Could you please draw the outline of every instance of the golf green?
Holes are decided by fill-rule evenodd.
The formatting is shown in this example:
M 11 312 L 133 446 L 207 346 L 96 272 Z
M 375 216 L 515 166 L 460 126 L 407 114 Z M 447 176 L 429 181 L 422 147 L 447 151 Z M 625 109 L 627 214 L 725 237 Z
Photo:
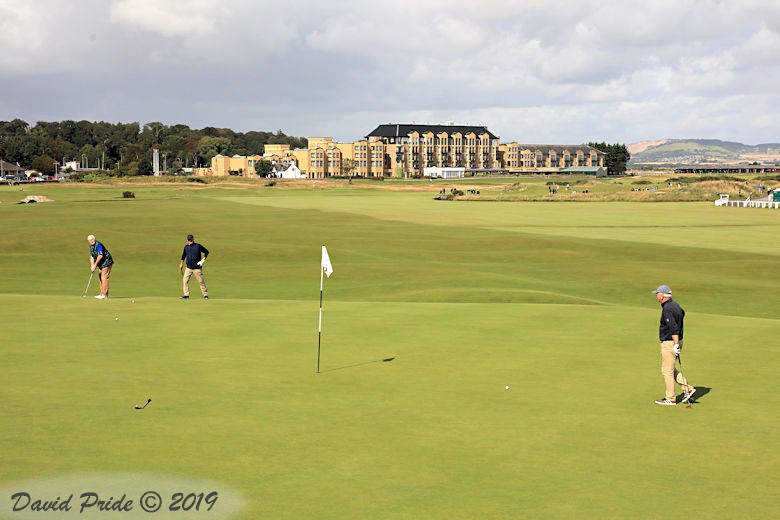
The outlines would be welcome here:
M 780 211 L 716 207 L 706 203 L 530 203 L 433 200 L 443 184 L 420 189 L 381 189 L 369 184 L 299 182 L 276 185 L 28 186 L 23 192 L 0 186 L 0 311 L 0 518 L 482 519 L 535 518 L 769 518 L 775 515 L 777 453 L 780 278 Z M 657 337 L 660 308 L 650 291 L 665 282 L 687 312 L 684 369 L 698 390 L 692 408 L 655 406 L 653 400 L 663 395 Z M 190 300 L 183 302 L 179 262 L 188 232 L 212 252 L 203 268 L 211 299 L 203 300 L 193 279 Z M 96 278 L 83 298 L 89 275 L 87 234 L 105 243 L 115 259 L 109 300 L 98 301 Z M 324 283 L 320 370 L 317 374 L 320 249 L 325 244 L 335 271 Z M 17 205 L 27 194 L 46 195 L 54 202 Z M 70 511 L 36 511 L 56 499 Z M 135 199 L 120 197 L 129 188 Z

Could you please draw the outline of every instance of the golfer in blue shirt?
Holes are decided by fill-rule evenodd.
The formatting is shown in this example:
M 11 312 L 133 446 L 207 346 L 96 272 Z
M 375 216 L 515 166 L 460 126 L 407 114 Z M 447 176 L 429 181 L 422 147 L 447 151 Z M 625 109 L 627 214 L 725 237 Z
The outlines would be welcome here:
M 96 240 L 94 235 L 87 236 L 90 247 L 90 253 L 91 273 L 98 269 L 99 276 L 98 277 L 100 285 L 100 294 L 94 297 L 97 299 L 104 299 L 108 298 L 109 288 L 109 279 L 112 267 L 114 263 L 112 256 L 103 244 Z

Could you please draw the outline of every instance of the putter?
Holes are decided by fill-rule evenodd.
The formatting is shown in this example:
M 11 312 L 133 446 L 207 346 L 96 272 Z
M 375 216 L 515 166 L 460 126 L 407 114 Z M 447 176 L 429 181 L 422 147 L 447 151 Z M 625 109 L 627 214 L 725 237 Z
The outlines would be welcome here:
M 144 408 L 151 402 L 151 398 L 148 398 L 147 402 L 145 404 L 141 405 L 135 405 L 135 409 L 139 410 Z
M 686 382 L 688 382 L 687 377 L 685 377 L 682 367 L 681 357 L 679 354 L 676 356 L 680 367 L 680 374 L 682 375 Z M 685 402 L 685 407 L 689 409 L 692 409 L 692 401 L 693 397 L 692 395 L 686 403 Z M 687 384 L 690 386 L 690 383 Z
M 82 298 L 85 298 L 87 294 L 94 272 L 95 271 L 92 271 L 89 278 L 88 283 L 82 296 Z

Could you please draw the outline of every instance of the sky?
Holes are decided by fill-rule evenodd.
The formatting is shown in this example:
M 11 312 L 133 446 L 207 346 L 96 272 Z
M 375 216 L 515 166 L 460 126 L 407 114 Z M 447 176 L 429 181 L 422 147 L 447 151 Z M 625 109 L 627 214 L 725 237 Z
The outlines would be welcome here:
M 355 141 L 383 123 L 484 125 L 504 142 L 574 144 L 598 141 L 623 144 L 670 138 L 707 138 L 754 144 L 780 141 L 780 1 L 776 0 L 538 0 L 395 0 L 384 2 L 349 0 L 0 0 L 0 120 L 22 119 L 28 122 L 72 120 L 177 124 L 230 128 L 237 132 L 281 130 L 288 135 Z

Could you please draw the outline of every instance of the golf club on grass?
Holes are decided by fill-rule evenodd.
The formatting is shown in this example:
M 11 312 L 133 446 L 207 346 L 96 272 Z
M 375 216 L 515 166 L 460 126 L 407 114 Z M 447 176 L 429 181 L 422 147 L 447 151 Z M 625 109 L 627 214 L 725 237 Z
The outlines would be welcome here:
M 82 296 L 82 298 L 85 298 L 87 294 L 94 272 L 95 271 L 92 271 L 89 278 L 88 283 Z
M 145 404 L 141 405 L 135 405 L 135 409 L 139 410 L 144 408 L 151 402 L 151 398 L 148 398 L 147 402 Z

